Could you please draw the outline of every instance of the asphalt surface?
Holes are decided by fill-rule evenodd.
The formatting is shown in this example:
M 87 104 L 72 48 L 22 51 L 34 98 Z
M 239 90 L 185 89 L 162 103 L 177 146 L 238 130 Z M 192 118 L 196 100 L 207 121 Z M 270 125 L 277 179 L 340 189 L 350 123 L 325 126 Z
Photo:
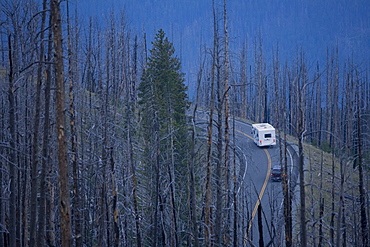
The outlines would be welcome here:
M 263 238 L 264 246 L 265 246 L 274 238 L 277 233 L 277 220 L 279 217 L 279 212 L 282 208 L 282 203 L 283 199 L 282 192 L 282 186 L 280 182 L 272 182 L 270 179 L 270 169 L 275 165 L 279 165 L 280 161 L 279 147 L 278 145 L 271 147 L 257 147 L 252 138 L 251 137 L 251 125 L 241 121 L 236 121 L 235 124 L 236 137 L 235 143 L 246 157 L 246 170 L 243 189 L 247 192 L 245 198 L 249 213 L 251 214 L 247 215 L 249 223 L 244 235 L 245 239 L 245 243 L 258 245 L 260 238 Z M 258 206 L 261 205 L 262 232 L 262 236 L 261 235 L 258 229 Z
M 270 179 L 270 169 L 275 165 L 280 165 L 280 153 L 279 142 L 276 146 L 270 147 L 257 147 L 251 136 L 251 124 L 247 123 L 243 121 L 230 119 L 229 123 L 231 131 L 231 136 L 230 140 L 238 152 L 239 178 L 239 185 L 238 194 L 243 208 L 239 208 L 239 214 L 243 214 L 245 229 L 243 229 L 244 239 L 244 246 L 258 246 L 262 238 L 265 246 L 269 245 L 273 247 L 272 241 L 277 244 L 283 240 L 283 205 L 282 182 L 272 182 Z M 289 145 L 288 152 L 288 179 L 291 174 L 295 174 L 297 157 L 293 148 Z M 208 112 L 199 112 L 197 118 L 205 124 L 208 117 Z M 258 210 L 259 205 L 261 206 L 262 236 L 258 228 Z M 235 125 L 234 133 L 232 127 Z M 297 176 L 293 176 L 295 181 Z

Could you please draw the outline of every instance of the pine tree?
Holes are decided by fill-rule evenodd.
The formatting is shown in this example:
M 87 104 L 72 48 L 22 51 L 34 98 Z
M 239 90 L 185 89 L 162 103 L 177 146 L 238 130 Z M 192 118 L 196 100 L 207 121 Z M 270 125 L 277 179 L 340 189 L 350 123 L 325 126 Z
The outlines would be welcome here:
M 181 198 L 184 194 L 180 192 L 178 187 L 180 179 L 186 178 L 185 170 L 186 166 L 184 162 L 186 154 L 185 149 L 186 145 L 186 111 L 189 105 L 184 82 L 184 75 L 181 71 L 181 61 L 174 55 L 175 50 L 172 44 L 165 35 L 164 30 L 159 30 L 155 37 L 146 68 L 143 73 L 139 87 L 139 102 L 141 111 L 142 129 L 144 148 L 144 157 L 143 164 L 148 183 L 145 187 L 153 203 L 152 207 L 147 209 L 147 213 L 151 218 L 152 229 L 148 232 L 149 236 L 155 236 L 155 238 L 150 240 L 152 246 L 161 246 L 165 245 L 178 246 L 180 237 L 178 228 L 180 216 Z
M 185 112 L 188 106 L 187 96 L 186 91 L 187 89 L 184 83 L 184 75 L 181 71 L 181 64 L 180 59 L 174 56 L 175 50 L 172 43 L 168 41 L 163 30 L 159 30 L 153 43 L 153 47 L 150 51 L 151 55 L 148 59 L 147 67 L 143 74 L 139 88 L 140 104 L 144 106 L 152 103 L 156 103 L 154 107 L 158 110 L 160 119 L 168 119 L 173 117 L 177 127 L 185 124 Z M 153 102 L 149 99 L 154 96 Z

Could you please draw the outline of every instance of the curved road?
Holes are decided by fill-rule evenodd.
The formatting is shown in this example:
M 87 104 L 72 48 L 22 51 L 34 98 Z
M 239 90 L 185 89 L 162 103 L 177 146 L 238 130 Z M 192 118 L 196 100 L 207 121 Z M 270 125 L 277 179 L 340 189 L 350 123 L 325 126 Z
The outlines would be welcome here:
M 263 233 L 264 246 L 268 245 L 273 238 L 279 233 L 278 221 L 281 217 L 283 197 L 282 192 L 282 184 L 279 182 L 271 182 L 269 178 L 271 166 L 279 165 L 280 159 L 280 155 L 279 146 L 261 148 L 256 146 L 251 135 L 251 125 L 236 119 L 235 124 L 235 143 L 240 151 L 247 157 L 246 162 L 246 167 L 245 176 L 243 180 L 244 186 L 241 187 L 248 192 L 246 199 L 250 214 L 248 227 L 245 232 L 245 237 L 244 246 L 248 243 L 258 246 L 260 238 L 260 234 L 258 230 L 258 218 L 257 216 L 258 206 L 261 205 Z M 292 156 L 288 151 L 288 165 L 290 168 L 293 161 Z
M 255 145 L 251 136 L 251 124 L 245 122 L 240 120 L 235 120 L 235 138 L 231 137 L 230 142 L 234 142 L 238 151 L 244 158 L 240 160 L 240 172 L 239 176 L 241 180 L 241 185 L 238 192 L 238 196 L 243 196 L 245 208 L 241 210 L 245 215 L 245 219 L 248 223 L 246 229 L 244 229 L 244 246 L 258 246 L 261 237 L 263 238 L 264 246 L 270 245 L 272 241 L 278 241 L 276 236 L 281 234 L 283 221 L 282 220 L 283 201 L 282 186 L 281 182 L 271 182 L 269 178 L 271 166 L 279 165 L 280 159 L 279 143 L 273 147 L 266 147 L 260 148 Z M 296 163 L 294 155 L 294 150 L 288 147 L 288 165 L 289 173 L 292 173 L 293 168 Z M 263 236 L 260 236 L 258 229 L 258 206 L 261 205 L 262 231 Z M 206 112 L 199 112 L 198 118 L 204 120 L 208 119 Z M 230 119 L 231 136 L 232 136 L 233 119 Z

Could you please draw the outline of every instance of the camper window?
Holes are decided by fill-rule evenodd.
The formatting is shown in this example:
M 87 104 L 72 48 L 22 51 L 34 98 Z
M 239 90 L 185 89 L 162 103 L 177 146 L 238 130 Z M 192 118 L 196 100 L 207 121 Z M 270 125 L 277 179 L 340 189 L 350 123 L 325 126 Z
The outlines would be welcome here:
M 271 138 L 272 137 L 271 133 L 268 133 L 267 135 L 266 133 L 264 137 L 267 138 Z

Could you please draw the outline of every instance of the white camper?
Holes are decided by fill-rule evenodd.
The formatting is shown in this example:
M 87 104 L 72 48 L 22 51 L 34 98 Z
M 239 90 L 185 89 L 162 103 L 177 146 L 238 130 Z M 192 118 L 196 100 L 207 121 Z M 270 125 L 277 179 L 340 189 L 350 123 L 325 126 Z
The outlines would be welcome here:
M 253 135 L 254 143 L 255 141 L 256 145 L 260 147 L 265 146 L 271 146 L 276 145 L 276 140 L 275 129 L 271 124 L 265 123 L 258 123 L 256 124 L 252 124 L 252 130 L 251 134 Z

